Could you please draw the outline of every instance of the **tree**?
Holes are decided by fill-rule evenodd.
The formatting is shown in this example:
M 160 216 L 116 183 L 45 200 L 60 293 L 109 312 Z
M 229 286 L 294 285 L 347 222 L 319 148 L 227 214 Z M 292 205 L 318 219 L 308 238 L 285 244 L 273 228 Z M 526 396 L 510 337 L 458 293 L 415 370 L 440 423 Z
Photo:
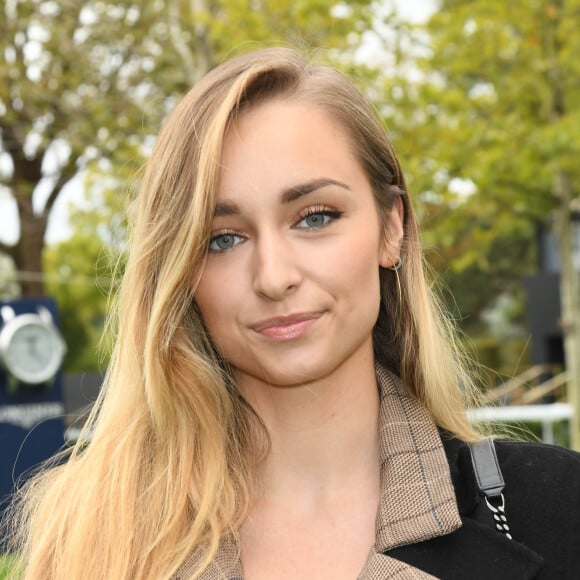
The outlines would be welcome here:
M 432 48 L 423 61 L 423 83 L 416 91 L 414 105 L 421 114 L 423 138 L 431 141 L 427 158 L 439 183 L 425 189 L 425 195 L 452 204 L 453 212 L 442 216 L 451 248 L 461 241 L 466 243 L 454 260 L 455 267 L 466 268 L 479 262 L 491 264 L 502 260 L 502 256 L 490 253 L 500 239 L 530 244 L 536 224 L 552 225 L 557 236 L 562 264 L 561 287 L 566 362 L 569 375 L 569 401 L 577 410 L 580 406 L 580 285 L 573 261 L 572 216 L 579 204 L 580 168 L 577 162 L 580 151 L 577 129 L 580 125 L 580 40 L 575 32 L 580 21 L 580 2 L 576 0 L 543 0 L 532 3 L 526 0 L 444 0 L 427 25 Z M 574 448 L 580 448 L 580 413 L 575 414 L 572 431 Z M 468 194 L 453 188 L 458 179 L 472 187 Z M 520 272 L 521 264 L 513 264 L 514 270 Z
M 29 275 L 21 280 L 22 295 L 43 295 L 42 255 L 47 224 L 52 208 L 64 188 L 91 163 L 107 158 L 112 166 L 135 164 L 148 133 L 142 126 L 155 127 L 179 94 L 234 49 L 244 49 L 260 43 L 297 41 L 307 46 L 324 46 L 343 50 L 356 48 L 372 17 L 372 3 L 368 0 L 336 3 L 328 0 L 189 0 L 170 0 L 144 3 L 125 0 L 90 0 L 86 2 L 30 0 L 3 0 L 0 22 L 0 183 L 12 197 L 18 210 L 20 235 L 15 245 L 0 243 L 0 252 L 12 258 L 18 271 Z
M 14 260 L 17 271 L 35 275 L 21 282 L 22 295 L 43 295 L 41 258 L 47 224 L 51 209 L 65 186 L 90 160 L 111 152 L 117 147 L 107 130 L 107 125 L 123 127 L 139 118 L 137 103 L 125 96 L 126 88 L 137 82 L 138 69 L 130 71 L 127 35 L 121 34 L 119 22 L 123 19 L 104 10 L 97 22 L 90 22 L 94 15 L 81 3 L 31 2 L 5 1 L 0 27 L 0 42 L 3 61 L 0 67 L 0 113 L 1 151 L 9 169 L 2 174 L 2 184 L 13 197 L 18 210 L 20 235 L 16 245 L 1 244 L 0 250 Z M 117 37 L 117 42 L 109 47 L 103 35 L 109 28 Z

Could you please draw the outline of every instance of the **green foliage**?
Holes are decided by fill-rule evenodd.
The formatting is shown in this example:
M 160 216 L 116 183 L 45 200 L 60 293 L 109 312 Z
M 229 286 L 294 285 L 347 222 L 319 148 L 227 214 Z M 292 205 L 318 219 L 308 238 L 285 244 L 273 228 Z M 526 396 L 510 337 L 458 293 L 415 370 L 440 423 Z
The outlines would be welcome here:
M 563 168 L 571 172 L 575 191 L 580 185 L 580 171 L 576 160 L 580 152 L 579 128 L 580 94 L 578 83 L 580 44 L 576 36 L 568 33 L 571 21 L 580 22 L 578 0 L 564 2 L 519 0 L 507 3 L 500 0 L 455 1 L 444 2 L 427 26 L 432 40 L 432 52 L 424 61 L 424 69 L 430 82 L 430 91 L 436 91 L 437 138 L 432 145 L 448 188 L 453 178 L 469 179 L 475 186 L 475 193 L 459 204 L 454 214 L 462 216 L 480 253 L 487 253 L 496 239 L 531 240 L 534 223 L 546 223 L 549 214 L 559 203 L 553 192 L 554 173 Z M 462 225 L 449 223 L 456 232 Z
M 12 556 L 4 554 L 4 555 L 0 554 L 0 580 L 3 580 L 8 578 L 9 573 L 16 564 L 16 557 Z
M 566 167 L 574 172 L 576 186 L 578 181 L 577 159 L 580 147 L 577 137 L 580 108 L 580 91 L 575 81 L 580 71 L 578 57 L 580 46 L 576 35 L 569 35 L 570 23 L 579 21 L 577 0 L 530 2 L 526 0 L 510 2 L 476 0 L 469 2 L 444 2 L 441 10 L 433 16 L 428 27 L 433 43 L 433 53 L 425 62 L 431 72 L 436 72 L 444 84 L 439 94 L 444 128 L 451 125 L 452 131 L 445 131 L 443 138 L 448 142 L 455 135 L 454 159 L 459 160 L 453 173 L 460 176 L 460 170 L 477 183 L 480 197 L 490 196 L 496 207 L 543 218 L 558 200 L 553 200 L 551 184 L 555 168 Z
M 110 297 L 113 291 L 114 281 L 122 271 L 126 235 L 124 217 L 124 199 L 116 189 L 101 191 L 102 181 L 97 188 L 87 179 L 87 194 L 84 205 L 71 208 L 70 219 L 74 234 L 66 240 L 47 247 L 44 256 L 48 291 L 57 299 L 63 332 L 68 349 L 64 365 L 67 370 L 104 370 L 108 361 L 112 339 L 110 334 L 103 335 Z
M 98 347 L 104 326 L 107 303 L 106 295 L 109 284 L 110 269 L 100 265 L 106 259 L 101 244 L 91 237 L 80 235 L 73 235 L 70 239 L 48 249 L 45 256 L 47 270 L 53 270 L 58 276 L 50 277 L 47 285 L 49 293 L 56 297 L 60 314 L 62 330 L 68 348 L 64 367 L 68 370 L 94 370 L 106 368 Z M 84 248 L 84 253 L 80 255 L 79 248 Z
M 536 231 L 539 226 L 549 227 L 553 213 L 563 202 L 553 187 L 558 172 L 566 171 L 575 192 L 580 191 L 580 166 L 577 162 L 580 151 L 580 86 L 576 81 L 580 73 L 580 40 L 572 31 L 580 25 L 580 2 L 576 0 L 513 0 L 444 0 L 425 26 L 409 30 L 409 48 L 427 44 L 417 60 L 401 68 L 403 73 L 383 80 L 382 89 L 387 98 L 382 108 L 407 174 L 411 176 L 408 186 L 422 217 L 427 258 L 437 271 L 443 273 L 461 314 L 461 324 L 466 330 L 477 331 L 481 313 L 491 307 L 499 294 L 521 294 L 521 276 L 537 269 Z

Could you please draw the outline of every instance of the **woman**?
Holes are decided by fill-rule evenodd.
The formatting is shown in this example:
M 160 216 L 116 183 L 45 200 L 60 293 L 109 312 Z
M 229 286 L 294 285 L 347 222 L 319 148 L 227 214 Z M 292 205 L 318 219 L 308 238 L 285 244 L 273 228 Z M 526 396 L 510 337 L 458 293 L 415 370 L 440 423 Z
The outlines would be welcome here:
M 107 382 L 90 423 L 93 438 L 86 449 L 78 446 L 67 463 L 37 477 L 24 494 L 22 523 L 28 578 L 243 578 L 251 579 L 456 578 L 574 578 L 580 565 L 574 545 L 579 532 L 580 461 L 574 453 L 538 446 L 498 443 L 498 452 L 506 480 L 505 497 L 513 541 L 498 532 L 475 483 L 466 442 L 480 439 L 464 413 L 470 383 L 424 278 L 417 228 L 400 166 L 380 124 L 359 92 L 336 70 L 307 62 L 291 49 L 267 49 L 233 59 L 212 71 L 187 95 L 165 123 L 144 176 L 132 224 L 130 255 L 120 296 L 118 339 Z M 558 483 L 559 500 L 569 504 L 560 508 L 550 478 Z

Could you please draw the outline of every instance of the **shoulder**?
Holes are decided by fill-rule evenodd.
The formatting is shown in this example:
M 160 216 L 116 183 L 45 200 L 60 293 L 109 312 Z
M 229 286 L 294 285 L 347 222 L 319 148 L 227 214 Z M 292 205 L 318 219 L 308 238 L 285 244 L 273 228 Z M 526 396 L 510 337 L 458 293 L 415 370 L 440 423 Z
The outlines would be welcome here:
M 574 504 L 578 509 L 574 516 L 580 517 L 580 453 L 558 446 L 539 443 L 505 440 L 494 440 L 499 464 L 505 483 L 504 495 L 519 503 L 528 502 L 541 503 L 555 509 L 563 503 L 565 497 L 569 502 L 565 509 L 569 510 Z M 451 439 L 445 445 L 452 473 L 462 476 L 464 485 L 474 486 L 473 468 L 467 444 Z
M 566 483 L 569 490 L 580 489 L 580 453 L 562 447 L 540 443 L 496 439 L 494 442 L 500 466 L 507 483 L 522 480 L 526 483 L 525 488 L 530 490 L 543 489 L 547 486 L 554 488 L 560 483 Z M 469 472 L 472 467 L 467 444 L 454 438 L 443 435 L 443 441 L 447 456 L 452 472 L 458 469 L 461 473 Z
M 555 510 L 565 497 L 571 502 L 580 501 L 580 453 L 561 447 L 547 444 L 505 440 L 494 440 L 499 463 L 505 482 L 505 495 L 513 497 L 518 504 L 525 501 L 547 503 Z M 456 491 L 473 498 L 473 492 L 477 490 L 468 445 L 462 441 L 443 435 L 443 441 Z M 577 514 L 580 514 L 579 504 Z
M 571 500 L 580 496 L 580 454 L 571 450 L 552 445 L 512 441 L 498 440 L 495 445 L 500 465 L 506 484 L 506 494 L 509 486 L 514 488 L 517 483 L 519 487 L 518 493 L 522 494 L 530 499 L 536 498 L 545 501 L 552 497 L 561 501 L 563 496 L 568 496 Z
M 504 494 L 514 507 L 529 512 L 526 517 L 532 519 L 535 524 L 542 525 L 551 522 L 563 525 L 568 521 L 572 525 L 578 526 L 580 521 L 580 454 L 571 450 L 556 446 L 543 444 L 509 441 L 496 441 L 495 445 L 500 465 L 506 485 Z M 539 520 L 544 517 L 544 522 Z
M 499 463 L 505 483 L 504 493 L 506 514 L 514 540 L 537 552 L 544 558 L 549 578 L 559 577 L 564 578 L 573 577 L 567 572 L 580 569 L 580 480 L 580 454 L 571 450 L 547 444 L 500 440 L 496 440 L 495 445 Z M 463 516 L 483 521 L 489 516 L 484 502 L 479 500 L 469 453 L 468 446 L 460 441 L 444 438 L 445 445 L 456 490 L 458 502 L 463 508 Z
M 542 444 L 505 441 L 496 441 L 496 447 L 499 461 L 505 481 L 506 512 L 514 537 L 543 555 L 549 568 L 565 577 L 565 570 L 580 570 L 580 557 L 578 547 L 580 543 L 580 454 L 570 450 L 555 446 Z
M 563 447 L 541 443 L 517 441 L 497 439 L 495 444 L 498 455 L 504 458 L 506 463 L 517 462 L 521 465 L 528 466 L 533 469 L 540 469 L 547 464 L 554 467 L 561 467 L 566 466 L 575 470 L 580 469 L 580 453 L 574 451 Z

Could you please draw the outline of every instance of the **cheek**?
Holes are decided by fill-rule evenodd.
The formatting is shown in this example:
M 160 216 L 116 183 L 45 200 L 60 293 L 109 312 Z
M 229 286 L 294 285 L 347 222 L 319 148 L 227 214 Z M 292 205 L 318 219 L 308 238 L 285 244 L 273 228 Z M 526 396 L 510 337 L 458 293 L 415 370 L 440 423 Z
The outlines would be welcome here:
M 361 227 L 358 228 L 357 235 L 350 236 L 341 246 L 339 250 L 343 262 L 346 268 L 351 271 L 353 275 L 362 275 L 366 273 L 376 273 L 380 265 L 381 255 L 380 247 L 381 249 L 380 235 L 377 227 L 370 226 L 366 231 Z
M 353 307 L 364 307 L 365 304 L 372 305 L 380 301 L 380 282 L 379 275 L 380 257 L 378 248 L 379 244 L 372 236 L 359 236 L 355 238 L 349 238 L 348 243 L 342 244 L 338 248 L 333 258 L 325 260 L 325 270 L 327 279 L 337 293 L 347 293 L 352 297 Z
M 218 341 L 220 336 L 225 330 L 225 326 L 228 319 L 228 313 L 231 309 L 232 293 L 232 285 L 213 273 L 206 271 L 202 276 L 197 288 L 194 294 L 194 298 L 200 310 L 207 328 L 213 340 Z
M 226 358 L 230 358 L 232 349 L 232 340 L 235 345 L 235 338 L 237 334 L 234 319 L 234 309 L 228 299 L 227 292 L 223 292 L 223 297 L 219 297 L 214 294 L 209 296 L 202 294 L 196 296 L 196 301 L 200 310 L 207 330 L 211 339 L 216 347 Z

